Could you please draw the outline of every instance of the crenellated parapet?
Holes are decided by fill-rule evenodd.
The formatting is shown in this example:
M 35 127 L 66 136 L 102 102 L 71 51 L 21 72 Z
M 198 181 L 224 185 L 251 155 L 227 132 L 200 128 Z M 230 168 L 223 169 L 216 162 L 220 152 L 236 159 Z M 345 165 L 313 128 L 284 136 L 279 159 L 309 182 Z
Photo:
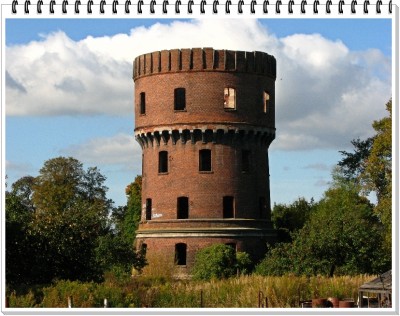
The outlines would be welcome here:
M 276 61 L 273 56 L 263 52 L 256 51 L 252 52 L 227 50 L 216 50 L 212 48 L 194 48 L 190 49 L 178 49 L 157 51 L 138 56 L 134 59 L 133 80 L 141 77 L 156 74 L 191 71 L 218 71 L 227 72 L 250 73 L 266 75 L 276 80 Z

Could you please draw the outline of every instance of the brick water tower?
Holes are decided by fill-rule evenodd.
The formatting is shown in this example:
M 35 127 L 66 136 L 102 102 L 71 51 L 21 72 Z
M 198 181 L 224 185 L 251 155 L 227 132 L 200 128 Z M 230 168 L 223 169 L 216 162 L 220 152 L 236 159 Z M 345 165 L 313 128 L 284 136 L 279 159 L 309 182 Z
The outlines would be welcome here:
M 269 176 L 268 149 L 275 136 L 275 95 L 276 61 L 274 57 L 263 52 L 251 52 L 194 48 L 157 51 L 139 56 L 134 61 L 135 105 L 135 136 L 141 147 L 143 155 L 142 176 L 142 215 L 136 237 L 136 246 L 145 250 L 149 266 L 162 264 L 161 269 L 172 268 L 175 275 L 189 275 L 197 250 L 216 243 L 223 243 L 250 254 L 255 261 L 261 259 L 265 254 L 267 242 L 273 240 L 275 235 L 271 222 Z

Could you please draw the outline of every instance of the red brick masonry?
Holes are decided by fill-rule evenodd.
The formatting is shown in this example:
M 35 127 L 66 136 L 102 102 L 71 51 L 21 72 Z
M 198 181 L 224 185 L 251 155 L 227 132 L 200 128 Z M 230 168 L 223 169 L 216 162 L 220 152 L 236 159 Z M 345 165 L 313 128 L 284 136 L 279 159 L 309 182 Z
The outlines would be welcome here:
M 148 254 L 162 256 L 173 263 L 178 260 L 177 271 L 189 274 L 197 250 L 217 242 L 233 245 L 239 251 L 247 251 L 256 261 L 265 255 L 266 242 L 273 240 L 275 235 L 270 220 L 270 204 L 268 148 L 275 137 L 275 95 L 276 61 L 274 57 L 262 52 L 248 52 L 194 48 L 178 50 L 164 50 L 139 56 L 134 60 L 135 104 L 135 136 L 143 151 L 142 219 L 137 234 L 136 243 L 138 247 L 146 244 Z M 184 89 L 184 108 L 175 109 L 176 88 Z M 207 171 L 200 171 L 200 164 L 207 160 L 199 151 L 209 149 L 210 161 L 206 163 Z M 227 109 L 225 92 L 234 91 L 234 106 Z M 176 244 L 186 244 L 186 253 L 176 248 Z M 160 158 L 162 150 L 166 152 L 166 159 Z M 186 200 L 182 204 L 178 198 Z M 184 254 L 184 259 L 176 259 Z

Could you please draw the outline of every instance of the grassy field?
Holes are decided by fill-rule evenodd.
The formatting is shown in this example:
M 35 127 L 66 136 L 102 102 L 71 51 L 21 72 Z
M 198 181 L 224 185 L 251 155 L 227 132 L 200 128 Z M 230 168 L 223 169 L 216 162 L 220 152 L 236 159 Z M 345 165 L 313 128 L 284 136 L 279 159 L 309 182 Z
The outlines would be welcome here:
M 260 290 L 268 300 L 268 307 L 288 308 L 299 306 L 299 301 L 317 298 L 338 297 L 339 299 L 350 298 L 357 300 L 358 287 L 375 277 L 366 275 L 352 276 L 343 276 L 330 278 L 324 277 L 299 277 L 295 276 L 267 277 L 251 275 L 223 280 L 214 280 L 209 282 L 177 281 L 166 280 L 162 278 L 146 278 L 142 277 L 130 280 L 118 281 L 112 277 L 108 277 L 102 284 L 65 281 L 59 281 L 50 286 L 21 291 L 12 291 L 8 293 L 10 307 L 67 307 L 68 297 L 72 297 L 74 307 L 103 307 L 104 298 L 107 298 L 110 307 L 128 307 L 197 308 L 201 307 L 214 308 L 258 308 Z

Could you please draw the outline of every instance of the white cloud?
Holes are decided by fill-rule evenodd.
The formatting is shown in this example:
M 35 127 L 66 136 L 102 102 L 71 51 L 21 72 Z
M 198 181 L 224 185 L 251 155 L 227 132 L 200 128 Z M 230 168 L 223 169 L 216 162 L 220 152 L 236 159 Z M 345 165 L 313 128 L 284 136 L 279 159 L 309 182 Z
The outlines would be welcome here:
M 86 142 L 66 148 L 62 151 L 63 154 L 72 156 L 85 163 L 98 166 L 111 165 L 118 165 L 125 170 L 136 170 L 140 167 L 141 155 L 141 149 L 139 145 L 134 139 L 133 135 L 129 135 L 120 133 L 114 136 L 90 139 Z
M 88 37 L 80 41 L 73 41 L 62 32 L 58 32 L 44 36 L 43 40 L 6 48 L 6 110 L 8 115 L 125 115 L 133 111 L 132 61 L 138 55 L 155 50 L 194 47 L 209 47 L 249 51 L 260 50 L 274 55 L 277 59 L 276 106 L 277 138 L 273 144 L 275 149 L 294 150 L 314 148 L 342 148 L 350 144 L 350 139 L 370 136 L 372 121 L 386 115 L 384 105 L 391 96 L 391 62 L 379 50 L 351 51 L 340 41 L 331 41 L 318 34 L 295 34 L 279 39 L 256 20 L 210 19 L 178 21 L 167 24 L 155 24 L 149 28 L 141 27 L 132 29 L 130 34 L 118 34 L 114 36 Z

